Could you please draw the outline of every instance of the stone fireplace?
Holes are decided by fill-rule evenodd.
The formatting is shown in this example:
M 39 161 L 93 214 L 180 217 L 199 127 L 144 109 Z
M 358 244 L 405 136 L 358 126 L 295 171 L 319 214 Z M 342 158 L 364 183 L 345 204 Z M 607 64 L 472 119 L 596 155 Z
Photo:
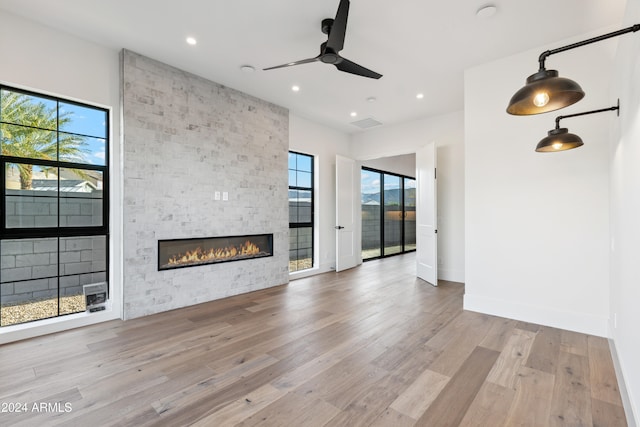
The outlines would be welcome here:
M 262 234 L 258 235 L 249 235 L 182 239 L 158 240 L 158 271 L 226 262 L 245 260 L 273 256 L 273 234 Z
M 123 194 L 123 266 L 124 318 L 129 319 L 284 284 L 289 282 L 288 261 L 288 111 L 284 108 L 209 81 L 125 49 L 122 53 L 123 69 L 123 157 L 124 161 Z M 273 235 L 267 248 L 254 241 L 259 248 L 258 257 L 241 262 L 224 262 L 216 260 L 206 266 L 198 252 L 211 252 L 207 236 L 240 236 L 244 238 L 234 243 L 237 261 L 247 237 L 267 232 Z M 192 259 L 183 269 L 169 264 L 169 257 Z M 158 241 L 180 238 L 165 244 Z

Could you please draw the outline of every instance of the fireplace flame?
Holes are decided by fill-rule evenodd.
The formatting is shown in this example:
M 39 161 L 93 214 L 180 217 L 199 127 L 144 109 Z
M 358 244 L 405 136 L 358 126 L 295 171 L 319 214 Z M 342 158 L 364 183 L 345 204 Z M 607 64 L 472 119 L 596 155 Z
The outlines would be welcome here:
M 212 248 L 208 250 L 203 250 L 199 247 L 185 253 L 175 255 L 169 258 L 168 265 L 172 266 L 181 265 L 187 265 L 197 263 L 204 263 L 217 262 L 234 259 L 235 258 L 259 255 L 261 251 L 259 247 L 250 241 L 247 241 L 238 247 L 234 246 L 229 246 L 222 248 Z

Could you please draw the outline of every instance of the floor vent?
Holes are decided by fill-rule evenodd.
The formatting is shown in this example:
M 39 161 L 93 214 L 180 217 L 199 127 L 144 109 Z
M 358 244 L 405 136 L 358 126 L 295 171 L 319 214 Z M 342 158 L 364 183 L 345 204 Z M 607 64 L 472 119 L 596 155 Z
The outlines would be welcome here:
M 352 122 L 350 123 L 362 129 L 366 129 L 382 125 L 382 123 L 373 118 L 369 117 L 364 119 Z

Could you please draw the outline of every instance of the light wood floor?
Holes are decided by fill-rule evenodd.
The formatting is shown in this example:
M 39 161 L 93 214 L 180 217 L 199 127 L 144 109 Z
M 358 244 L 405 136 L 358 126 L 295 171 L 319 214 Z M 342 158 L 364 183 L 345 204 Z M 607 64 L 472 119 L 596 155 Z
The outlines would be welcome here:
M 339 274 L 331 273 L 295 281 L 288 285 L 125 322 L 117 321 L 11 344 L 0 347 L 0 404 L 27 403 L 27 413 L 16 414 L 0 413 L 0 426 L 16 425 L 125 426 L 167 425 L 230 426 L 491 426 L 626 426 L 608 345 L 605 339 L 461 310 L 464 285 L 444 282 L 437 289 L 414 277 L 415 253 L 371 262 Z M 45 411 L 33 411 L 33 404 L 45 403 Z

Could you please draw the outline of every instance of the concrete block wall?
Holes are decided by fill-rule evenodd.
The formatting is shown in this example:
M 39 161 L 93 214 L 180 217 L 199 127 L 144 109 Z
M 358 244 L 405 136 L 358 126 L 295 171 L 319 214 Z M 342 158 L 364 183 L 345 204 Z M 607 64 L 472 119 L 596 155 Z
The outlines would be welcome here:
M 362 249 L 364 250 L 377 248 L 381 245 L 380 236 L 381 225 L 380 222 L 380 205 L 361 205 L 362 213 Z
M 297 248 L 293 252 L 292 250 L 290 255 L 292 260 L 295 259 L 311 258 L 313 255 L 313 234 L 310 228 L 304 227 L 290 230 L 289 237 L 289 248 Z
M 361 205 L 362 213 L 362 250 L 379 248 L 380 244 L 380 205 Z M 402 237 L 402 232 L 397 221 L 386 220 L 389 225 L 385 231 L 385 240 L 390 244 L 401 241 Z M 415 220 L 411 221 L 405 220 L 406 224 L 414 223 L 414 227 L 407 227 L 405 230 L 405 241 L 415 243 L 416 237 Z
M 124 149 L 124 318 L 132 318 L 287 283 L 288 279 L 288 113 L 286 109 L 207 80 L 124 49 L 122 53 L 122 81 Z M 274 233 L 274 257 L 161 271 L 157 270 L 157 243 L 159 239 L 190 238 L 264 233 Z M 220 200 L 215 200 L 215 192 L 220 192 Z M 229 200 L 223 200 L 226 192 Z
M 56 197 L 58 193 L 29 190 L 7 190 L 6 211 L 6 223 L 8 227 L 54 227 L 59 226 L 94 226 L 102 224 L 103 205 L 102 196 L 102 191 L 98 190 L 91 193 L 86 193 L 86 197 L 81 197 L 82 193 L 75 193 L 59 192 L 60 198 Z M 58 224 L 58 202 L 60 213 L 59 218 L 60 224 Z M 48 196 L 52 193 L 53 197 L 33 197 L 36 196 Z
M 37 239 L 3 240 L 0 245 L 0 258 L 1 262 L 0 277 L 0 299 L 3 304 L 23 303 L 62 296 L 83 294 L 82 285 L 106 281 L 106 239 L 103 235 L 94 237 L 72 237 L 60 238 L 60 249 L 58 253 L 58 242 L 57 238 Z M 58 260 L 59 266 L 60 281 L 58 284 Z

